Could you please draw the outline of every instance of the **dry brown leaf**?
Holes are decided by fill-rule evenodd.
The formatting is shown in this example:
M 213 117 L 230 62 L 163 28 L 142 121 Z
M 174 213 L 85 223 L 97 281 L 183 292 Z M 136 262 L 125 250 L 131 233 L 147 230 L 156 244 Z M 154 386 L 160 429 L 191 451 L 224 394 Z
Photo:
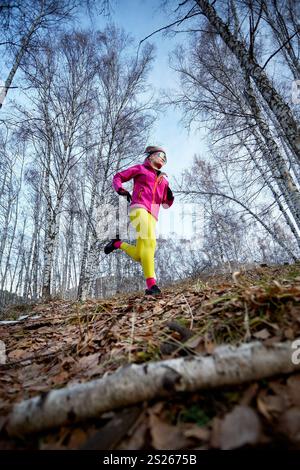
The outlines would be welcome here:
M 77 449 L 86 441 L 87 437 L 87 433 L 81 429 L 79 428 L 75 428 L 72 432 L 67 446 L 69 450 L 70 449 Z
M 282 401 L 282 406 L 284 409 L 289 408 L 292 404 L 290 396 L 288 387 L 284 384 L 277 380 L 278 381 L 273 381 L 269 382 L 269 389 L 273 391 L 275 395 L 275 396 L 280 397 L 281 403 Z M 280 404 L 279 406 L 278 413 L 280 413 Z
M 62 357 L 61 368 L 65 370 L 70 370 L 76 363 L 75 359 L 70 356 L 67 357 L 63 358 Z
M 23 349 L 16 349 L 12 351 L 8 354 L 8 357 L 11 362 L 17 361 L 23 358 L 28 357 L 28 351 L 27 351 Z
M 288 439 L 295 443 L 300 444 L 300 407 L 293 407 L 284 412 L 280 418 L 278 422 L 277 431 L 285 435 Z
M 285 399 L 284 396 L 276 395 L 270 395 L 267 390 L 261 390 L 257 398 L 257 407 L 260 412 L 268 421 L 272 421 L 272 419 L 277 417 L 283 412 L 286 407 Z
M 82 370 L 86 371 L 87 369 L 97 367 L 99 362 L 99 353 L 95 353 L 87 356 L 84 356 L 79 359 L 76 365 L 76 370 L 78 371 Z
M 283 333 L 285 338 L 291 340 L 293 340 L 295 338 L 295 334 L 293 329 L 289 327 L 290 328 L 286 328 Z
M 129 437 L 123 440 L 116 448 L 118 450 L 138 450 L 142 449 L 145 445 L 146 441 L 146 435 L 148 428 L 148 422 L 144 419 Z
M 214 351 L 216 346 L 214 342 L 212 341 L 206 341 L 204 345 L 205 346 L 205 350 L 207 354 L 212 354 Z
M 52 384 L 57 385 L 62 384 L 68 381 L 69 377 L 69 373 L 66 371 L 62 371 L 58 374 L 50 377 L 52 378 L 50 379 Z
M 290 376 L 287 381 L 288 392 L 291 400 L 292 404 L 300 407 L 300 374 L 297 374 Z
M 201 427 L 196 424 L 183 424 L 182 427 L 183 433 L 185 437 L 190 438 L 194 438 L 198 440 L 207 442 L 210 438 L 211 432 L 208 427 Z
M 152 414 L 154 414 L 158 415 L 162 413 L 164 408 L 165 404 L 163 401 L 158 401 L 160 402 L 156 402 L 150 409 L 149 407 L 149 415 Z
M 155 306 L 153 310 L 153 314 L 155 315 L 162 312 L 163 311 L 163 307 L 162 306 L 158 304 L 158 305 Z
M 203 337 L 199 336 L 193 336 L 185 342 L 185 346 L 190 347 L 188 348 L 194 349 L 198 347 L 201 342 L 203 342 Z
M 258 339 L 263 339 L 263 340 L 268 338 L 272 335 L 270 333 L 267 329 L 263 329 L 253 334 L 254 337 Z
M 255 444 L 259 442 L 261 435 L 261 424 L 258 415 L 252 408 L 238 405 L 229 413 L 228 413 L 222 421 L 219 428 L 220 435 L 219 440 L 221 449 L 226 450 L 238 448 L 248 444 Z
M 212 419 L 211 426 L 212 428 L 210 440 L 210 446 L 213 448 L 219 448 L 220 446 L 220 433 L 222 420 L 218 417 L 217 416 Z
M 257 398 L 257 407 L 260 413 L 269 421 L 271 421 L 272 418 L 264 398 L 265 398 L 266 392 L 265 390 L 264 390 L 260 392 Z
M 184 436 L 183 431 L 179 426 L 173 426 L 163 421 L 159 418 L 153 413 L 150 413 L 149 424 L 152 441 L 152 445 L 155 449 L 162 450 L 176 450 L 183 449 L 190 446 L 192 442 L 191 440 Z
M 251 402 L 257 394 L 259 388 L 258 383 L 254 383 L 250 385 L 243 394 L 243 395 L 240 401 L 240 405 L 248 406 L 252 403 Z

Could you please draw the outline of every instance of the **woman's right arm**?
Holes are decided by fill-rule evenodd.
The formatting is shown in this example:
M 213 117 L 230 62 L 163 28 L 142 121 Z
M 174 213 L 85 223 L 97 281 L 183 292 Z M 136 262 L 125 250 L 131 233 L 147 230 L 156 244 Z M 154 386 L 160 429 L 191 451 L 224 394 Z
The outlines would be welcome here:
M 117 193 L 120 189 L 125 189 L 123 188 L 122 187 L 122 183 L 129 181 L 131 179 L 139 173 L 140 169 L 140 165 L 135 165 L 123 171 L 119 172 L 114 175 L 112 185 L 114 189 L 115 189 Z

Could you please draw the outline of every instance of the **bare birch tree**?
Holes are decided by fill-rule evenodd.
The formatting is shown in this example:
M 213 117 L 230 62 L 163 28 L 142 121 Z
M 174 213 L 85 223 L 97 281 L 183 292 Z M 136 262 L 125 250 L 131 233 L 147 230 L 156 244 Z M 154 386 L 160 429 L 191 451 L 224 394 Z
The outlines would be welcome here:
M 0 110 L 3 105 L 4 99 L 12 85 L 15 76 L 20 66 L 26 73 L 28 57 L 32 61 L 45 38 L 53 31 L 58 32 L 67 23 L 75 19 L 77 12 L 86 10 L 91 13 L 92 9 L 95 13 L 103 13 L 109 9 L 109 0 L 103 0 L 96 5 L 92 0 L 84 0 L 82 3 L 75 0 L 32 0 L 14 1 L 8 0 L 0 4 L 0 46 L 11 63 L 9 72 L 4 84 L 0 90 Z

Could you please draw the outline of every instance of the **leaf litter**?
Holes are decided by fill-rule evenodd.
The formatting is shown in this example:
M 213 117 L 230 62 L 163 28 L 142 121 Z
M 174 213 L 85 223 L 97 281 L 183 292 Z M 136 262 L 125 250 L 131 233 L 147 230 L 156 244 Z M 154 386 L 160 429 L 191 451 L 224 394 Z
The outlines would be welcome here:
M 6 361 L 0 365 L 0 398 L 1 424 L 15 403 L 52 390 L 102 377 L 130 363 L 143 363 L 188 355 L 211 354 L 218 344 L 240 344 L 246 341 L 257 340 L 267 344 L 300 338 L 300 264 L 286 266 L 266 266 L 240 273 L 207 276 L 166 287 L 163 296 L 156 299 L 146 297 L 140 292 L 113 298 L 95 299 L 79 302 L 56 299 L 31 305 L 21 322 L 0 324 L 0 337 L 5 345 Z M 22 439 L 9 439 L 3 431 L 0 437 L 0 448 L 17 449 L 184 449 L 291 448 L 300 449 L 300 373 L 231 387 L 195 393 L 177 395 L 166 401 L 154 400 L 143 405 L 105 414 L 87 422 L 61 428 Z M 7 309 L 5 320 L 16 319 L 17 306 L 12 306 L 11 318 Z

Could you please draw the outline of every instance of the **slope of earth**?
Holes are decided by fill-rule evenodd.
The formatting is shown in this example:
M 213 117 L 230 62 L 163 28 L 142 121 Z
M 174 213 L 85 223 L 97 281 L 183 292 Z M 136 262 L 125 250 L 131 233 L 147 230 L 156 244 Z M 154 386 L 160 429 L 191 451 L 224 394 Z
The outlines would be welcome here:
M 21 320 L 16 320 L 20 315 L 20 307 L 12 307 L 5 312 L 5 322 L 0 322 L 0 337 L 5 346 L 6 362 L 0 366 L 0 426 L 2 430 L 0 438 L 0 449 L 206 449 L 212 448 L 229 449 L 244 447 L 300 449 L 300 374 L 296 373 L 220 389 L 175 395 L 167 400 L 158 399 L 125 409 L 110 412 L 83 423 L 63 426 L 50 432 L 12 439 L 5 433 L 5 420 L 13 405 L 19 401 L 76 383 L 82 383 L 112 373 L 122 366 L 132 363 L 142 363 L 189 355 L 210 354 L 218 344 L 239 344 L 254 340 L 267 344 L 300 338 L 300 264 L 284 266 L 261 267 L 244 272 L 203 277 L 167 287 L 159 298 L 147 298 L 140 292 L 106 299 L 81 302 L 55 300 L 30 306 Z

